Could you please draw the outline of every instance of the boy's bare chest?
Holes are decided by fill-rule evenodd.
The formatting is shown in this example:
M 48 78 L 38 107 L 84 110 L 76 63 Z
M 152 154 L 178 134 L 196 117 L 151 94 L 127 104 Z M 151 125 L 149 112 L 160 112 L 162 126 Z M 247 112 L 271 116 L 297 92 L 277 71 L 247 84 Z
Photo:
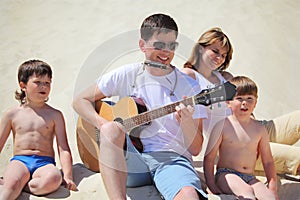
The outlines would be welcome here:
M 54 127 L 54 122 L 50 115 L 45 115 L 40 113 L 32 112 L 21 112 L 12 120 L 12 124 L 14 132 L 18 134 L 33 133 L 37 132 L 36 133 L 44 135 L 49 135 L 49 133 L 53 133 Z
M 245 147 L 249 147 L 251 146 L 256 147 L 259 141 L 260 135 L 256 132 L 255 131 L 251 132 L 246 132 L 242 130 L 238 130 L 240 131 L 235 132 L 237 131 L 227 132 L 227 133 L 223 135 L 223 143 L 225 143 L 230 146 L 241 147 L 239 148 Z

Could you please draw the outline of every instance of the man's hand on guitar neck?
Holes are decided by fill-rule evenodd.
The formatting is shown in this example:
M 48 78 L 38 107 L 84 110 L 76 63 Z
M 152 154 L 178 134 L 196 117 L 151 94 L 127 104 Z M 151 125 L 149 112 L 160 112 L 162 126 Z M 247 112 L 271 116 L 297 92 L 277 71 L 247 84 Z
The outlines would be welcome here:
M 184 104 L 180 103 L 179 105 L 175 107 L 176 111 L 175 115 L 176 119 L 180 125 L 181 124 L 183 120 L 184 121 L 188 119 L 192 119 L 192 116 L 194 112 L 194 107 L 190 106 L 191 105 L 185 106 Z

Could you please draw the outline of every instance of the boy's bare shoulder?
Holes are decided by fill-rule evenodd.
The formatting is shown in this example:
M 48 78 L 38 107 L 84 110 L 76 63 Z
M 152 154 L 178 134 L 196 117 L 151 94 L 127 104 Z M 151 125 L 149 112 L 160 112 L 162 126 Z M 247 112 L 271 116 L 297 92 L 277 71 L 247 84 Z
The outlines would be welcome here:
M 228 118 L 231 116 L 227 116 L 227 117 L 217 122 L 216 125 L 220 126 L 220 125 L 224 126 L 222 125 L 226 124 L 230 123 L 230 119 Z
M 251 118 L 252 121 L 255 126 L 259 128 L 265 128 L 265 127 L 262 123 L 261 121 Z
M 22 110 L 22 107 L 19 105 L 15 106 L 9 108 L 5 111 L 4 116 L 8 118 L 11 118 L 21 110 Z
M 55 108 L 52 106 L 48 104 L 45 104 L 45 109 L 47 109 L 52 112 L 61 112 L 59 109 Z
M 45 108 L 45 112 L 47 112 L 49 114 L 53 114 L 55 116 L 62 116 L 63 115 L 61 111 L 58 109 L 53 107 L 48 104 L 44 104 L 46 105 Z
M 219 121 L 215 124 L 214 129 L 219 130 L 223 130 L 228 127 L 229 127 L 231 123 L 229 118 L 227 117 Z
M 266 128 L 265 127 L 261 122 L 261 121 L 254 119 L 252 119 L 253 125 L 252 127 L 255 128 L 256 132 L 263 136 L 264 136 L 264 135 L 268 137 L 268 133 Z
M 28 108 L 26 106 L 22 105 L 17 105 L 12 107 L 11 107 L 6 110 L 3 116 L 3 119 L 9 120 L 13 120 L 16 117 L 20 115 L 24 115 L 24 111 L 26 113 Z M 40 114 L 43 115 L 48 115 L 46 116 L 51 117 L 54 119 L 59 119 L 59 121 L 62 117 L 63 119 L 63 115 L 61 111 L 47 104 L 45 104 L 45 106 Z

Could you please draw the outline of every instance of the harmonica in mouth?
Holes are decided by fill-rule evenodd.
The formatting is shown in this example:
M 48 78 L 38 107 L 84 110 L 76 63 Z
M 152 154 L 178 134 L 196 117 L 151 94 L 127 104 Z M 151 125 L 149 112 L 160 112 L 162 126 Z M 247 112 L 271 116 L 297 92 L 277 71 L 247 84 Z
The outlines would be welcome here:
M 151 66 L 149 67 L 154 67 L 163 69 L 167 69 L 167 65 L 157 62 L 155 62 L 147 60 L 143 63 L 146 65 Z

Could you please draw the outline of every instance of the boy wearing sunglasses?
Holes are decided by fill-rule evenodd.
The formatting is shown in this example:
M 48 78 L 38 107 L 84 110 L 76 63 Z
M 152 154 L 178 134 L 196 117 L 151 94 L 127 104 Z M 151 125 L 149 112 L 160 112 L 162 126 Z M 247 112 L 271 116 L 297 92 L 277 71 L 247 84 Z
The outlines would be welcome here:
M 102 177 L 109 199 L 126 199 L 126 187 L 135 187 L 150 184 L 154 184 L 165 200 L 178 199 L 207 199 L 206 195 L 201 188 L 200 180 L 192 164 L 192 156 L 199 154 L 203 142 L 202 131 L 202 118 L 206 118 L 206 112 L 204 107 L 200 105 L 193 106 L 185 106 L 181 104 L 176 107 L 176 112 L 152 120 L 150 124 L 139 131 L 139 137 L 143 145 L 139 153 L 133 145 L 123 124 L 115 121 L 108 121 L 96 112 L 92 104 L 97 101 L 107 97 L 117 96 L 121 99 L 130 96 L 140 99 L 149 111 L 181 100 L 186 96 L 195 96 L 200 90 L 199 85 L 192 79 L 181 72 L 171 64 L 177 45 L 178 28 L 176 23 L 170 16 L 162 14 L 154 14 L 144 20 L 140 29 L 139 47 L 145 56 L 145 60 L 139 63 L 125 65 L 99 77 L 97 83 L 76 96 L 73 103 L 73 107 L 82 117 L 100 130 L 100 154 L 99 163 Z

